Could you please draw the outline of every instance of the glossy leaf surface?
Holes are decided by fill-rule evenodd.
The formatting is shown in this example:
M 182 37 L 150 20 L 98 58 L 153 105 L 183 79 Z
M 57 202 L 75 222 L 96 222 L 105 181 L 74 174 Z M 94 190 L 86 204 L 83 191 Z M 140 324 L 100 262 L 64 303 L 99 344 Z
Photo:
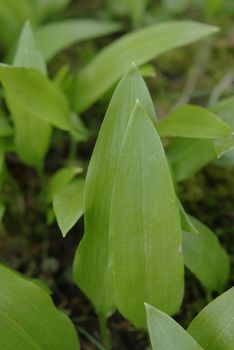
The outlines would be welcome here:
M 82 111 L 88 108 L 91 104 L 96 102 L 126 71 L 133 60 L 138 65 L 144 64 L 163 53 L 167 51 L 187 44 L 212 34 L 216 32 L 218 28 L 194 22 L 184 21 L 179 22 L 171 22 L 153 25 L 126 35 L 122 37 L 104 49 L 85 67 L 78 73 L 74 98 L 74 103 L 78 111 Z
M 118 310 L 128 319 L 139 327 L 146 327 L 144 301 L 165 311 L 170 314 L 176 313 L 180 306 L 183 295 L 183 259 L 181 249 L 182 242 L 178 204 L 163 147 L 155 127 L 139 102 L 137 102 L 124 133 L 116 170 L 112 195 L 110 218 L 110 238 L 109 243 L 110 261 L 115 299 Z
M 147 322 L 152 346 L 153 350 L 203 350 L 200 346 L 178 323 L 165 313 L 155 308 L 150 305 L 146 304 Z
M 2 349 L 13 350 L 75 350 L 79 349 L 77 334 L 74 327 L 68 317 L 64 314 L 56 309 L 48 293 L 34 283 L 24 278 L 0 264 L 0 336 Z
M 112 194 L 116 169 L 123 138 L 129 119 L 137 98 L 141 98 L 142 104 L 154 123 L 156 123 L 156 119 L 153 104 L 146 86 L 137 69 L 133 67 L 125 77 L 121 80 L 116 89 L 112 98 L 102 125 L 94 150 L 89 166 L 86 179 L 84 199 L 85 207 L 85 234 L 77 250 L 74 267 L 74 277 L 78 285 L 83 291 L 92 301 L 97 312 L 106 316 L 113 310 L 115 303 L 110 279 L 109 256 L 109 241 L 110 209 L 112 201 Z

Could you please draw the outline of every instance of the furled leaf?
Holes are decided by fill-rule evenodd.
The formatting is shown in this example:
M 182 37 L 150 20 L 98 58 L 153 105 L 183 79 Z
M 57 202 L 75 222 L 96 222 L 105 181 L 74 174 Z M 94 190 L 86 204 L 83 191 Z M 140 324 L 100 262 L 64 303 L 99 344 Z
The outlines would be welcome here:
M 188 331 L 204 349 L 215 350 L 233 350 L 234 338 L 234 288 L 231 288 L 213 301 L 200 312 L 194 319 L 189 326 Z
M 178 204 L 163 147 L 155 127 L 139 102 L 137 102 L 124 133 L 113 186 L 110 217 L 110 237 L 109 242 L 110 262 L 115 300 L 118 310 L 129 320 L 139 327 L 146 327 L 144 301 L 170 314 L 176 313 L 180 306 L 183 295 L 183 259 L 181 249 L 182 240 Z
M 142 104 L 154 123 L 156 123 L 156 119 L 153 104 L 146 86 L 138 72 L 134 66 L 120 82 L 117 87 L 112 98 L 102 125 L 94 150 L 89 166 L 85 184 L 84 202 L 85 208 L 84 214 L 85 224 L 85 233 L 77 251 L 74 266 L 74 276 L 75 280 L 84 293 L 91 299 L 97 312 L 105 317 L 112 311 L 115 304 L 113 297 L 113 292 L 110 280 L 109 253 L 109 239 L 110 209 L 112 201 L 112 194 L 115 174 L 119 155 L 121 148 L 124 133 L 137 98 L 141 98 Z
M 46 121 L 52 125 L 53 125 L 64 130 L 70 130 L 70 113 L 67 101 L 64 95 L 57 88 L 57 87 L 38 71 L 34 69 L 13 67 L 1 64 L 0 67 L 0 78 L 8 94 L 11 94 L 11 99 L 10 103 L 11 107 L 16 103 L 22 107 L 25 111 L 25 113 L 33 113 L 36 118 Z
M 221 292 L 224 288 L 228 280 L 230 269 L 230 265 L 229 258 L 227 254 L 220 244 L 216 236 L 209 228 L 193 217 L 190 217 L 190 219 L 197 230 L 199 234 L 195 234 L 190 232 L 183 232 L 182 236 L 183 238 L 183 254 L 186 267 L 195 274 L 195 275 L 208 290 Z
M 86 19 L 80 19 L 78 20 L 67 20 L 60 22 L 50 23 L 38 28 L 36 32 L 36 38 L 38 45 L 46 60 L 50 60 L 55 54 L 64 49 L 75 43 L 113 33 L 121 29 L 121 25 L 117 23 L 111 22 L 101 22 L 96 20 Z
M 146 304 L 147 321 L 150 338 L 152 344 L 153 350 L 203 350 L 200 346 L 178 323 L 165 313 L 155 308 L 150 305 Z
M 172 167 L 174 176 L 177 181 L 182 181 L 192 176 L 205 165 L 212 160 L 216 158 L 216 154 L 213 142 L 212 140 L 192 139 L 186 139 L 178 138 L 173 140 L 169 147 L 167 151 L 167 156 L 170 163 Z
M 142 29 L 124 36 L 105 48 L 85 67 L 78 73 L 74 98 L 74 103 L 78 111 L 82 111 L 88 108 L 91 104 L 95 102 L 124 74 L 133 60 L 138 65 L 144 64 L 163 53 L 171 49 L 179 47 L 195 41 L 216 32 L 218 28 L 194 22 L 184 21 L 180 22 L 173 22 L 158 24 Z
M 182 231 L 192 232 L 196 234 L 198 231 L 196 227 L 193 223 L 190 216 L 187 214 L 179 199 L 178 198 L 178 203 L 179 207 L 180 217 L 181 227 Z
M 48 122 L 35 117 L 35 113 L 33 110 L 25 108 L 25 105 L 29 102 L 25 100 L 21 101 L 17 96 L 17 92 L 10 88 L 11 89 L 7 89 L 7 98 L 14 122 L 15 126 L 15 136 L 16 150 L 23 161 L 30 166 L 34 166 L 39 169 L 42 168 L 44 159 L 49 147 L 52 129 Z M 34 68 L 43 74 L 46 74 L 46 66 L 42 56 L 37 49 L 29 22 L 26 22 L 22 30 L 19 41 L 13 64 L 16 67 Z
M 5 206 L 1 203 L 0 204 L 0 223 L 4 215 L 5 210 Z
M 171 113 L 165 118 L 160 121 L 158 125 L 158 129 L 161 136 L 171 136 L 191 138 L 212 139 L 232 135 L 232 129 L 223 121 L 213 113 L 208 110 L 198 106 L 189 105 L 185 105 L 180 107 L 175 111 Z
M 45 195 L 47 199 L 47 202 L 50 202 L 55 194 L 62 190 L 76 175 L 82 172 L 81 168 L 77 166 L 68 166 L 70 167 L 65 167 L 60 169 L 53 174 L 44 190 Z
M 76 331 L 70 320 L 61 312 L 56 309 L 49 295 L 40 287 L 5 267 L 0 264 L 0 341 L 2 349 L 13 350 L 37 350 L 41 349 L 46 350 L 78 350 L 79 346 Z
M 68 232 L 76 223 L 83 214 L 83 199 L 84 181 L 79 179 L 80 180 L 74 180 L 64 185 L 59 192 L 56 193 L 53 197 L 53 207 L 59 227 L 64 237 Z

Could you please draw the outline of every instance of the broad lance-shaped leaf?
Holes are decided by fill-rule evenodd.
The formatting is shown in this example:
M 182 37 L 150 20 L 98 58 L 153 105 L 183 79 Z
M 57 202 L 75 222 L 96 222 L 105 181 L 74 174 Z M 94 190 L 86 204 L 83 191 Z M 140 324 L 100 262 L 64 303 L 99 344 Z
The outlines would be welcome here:
M 56 309 L 48 293 L 34 283 L 22 277 L 18 274 L 0 264 L 0 343 L 2 349 L 13 350 L 55 350 L 79 350 L 79 347 L 76 330 L 66 315 Z
M 217 32 L 217 27 L 202 24 L 194 22 L 184 21 L 179 22 L 171 22 L 153 25 L 126 35 L 122 37 L 104 49 L 85 67 L 78 73 L 74 97 L 74 103 L 78 111 L 83 111 L 88 108 L 91 104 L 95 102 L 124 74 L 133 60 L 138 65 L 144 64 L 168 50 L 182 46 Z
M 150 338 L 153 350 L 203 350 L 197 342 L 187 333 L 185 329 L 181 327 L 178 323 L 165 313 L 155 308 L 150 305 L 146 304 L 147 321 Z
M 96 20 L 88 19 L 80 19 L 78 20 L 67 20 L 60 22 L 50 23 L 38 28 L 36 31 L 36 40 L 39 47 L 42 53 L 47 61 L 60 51 L 73 44 L 79 42 L 86 40 L 95 38 L 109 34 L 121 30 L 121 25 L 117 23 L 111 22 L 101 22 Z
M 156 124 L 156 119 L 153 104 L 144 81 L 134 66 L 120 82 L 117 87 L 112 98 L 102 125 L 94 150 L 89 166 L 85 184 L 84 200 L 85 212 L 84 216 L 85 222 L 85 233 L 77 251 L 74 264 L 74 276 L 75 280 L 84 293 L 90 298 L 95 307 L 96 311 L 104 317 L 108 315 L 115 305 L 110 279 L 109 252 L 109 241 L 110 209 L 112 201 L 112 194 L 115 174 L 120 151 L 124 135 L 129 119 L 137 98 L 141 98 L 142 104 L 154 123 Z
M 83 214 L 83 199 L 84 181 L 80 179 L 76 179 L 68 183 L 56 193 L 53 197 L 53 207 L 59 227 L 63 235 L 65 237 L 68 232 L 76 223 Z
M 193 320 L 188 328 L 188 331 L 204 349 L 215 350 L 233 350 L 234 338 L 234 289 L 233 287 L 224 293 L 213 301 L 200 312 Z
M 182 241 L 178 205 L 168 165 L 161 142 L 155 127 L 138 100 L 125 130 L 114 180 L 110 217 L 110 228 L 109 253 L 113 287 L 117 309 L 128 319 L 139 327 L 146 327 L 144 301 L 157 307 L 172 315 L 178 311 L 183 297 L 183 260 L 181 247 Z
M 195 274 L 195 275 L 208 290 L 222 292 L 228 280 L 230 269 L 230 263 L 228 255 L 220 244 L 215 234 L 206 226 L 196 219 L 190 216 L 190 220 L 196 228 L 198 232 L 197 234 L 183 231 L 182 235 L 183 241 L 183 253 L 185 266 Z
M 42 169 L 44 159 L 49 147 L 52 129 L 48 122 L 35 117 L 35 115 L 32 110 L 25 108 L 25 104 L 29 101 L 24 101 L 23 103 L 16 98 L 12 88 L 7 91 L 7 96 L 9 107 L 11 111 L 15 126 L 15 139 L 16 149 L 19 155 L 24 162 L 29 165 L 34 166 L 39 169 Z M 46 66 L 42 56 L 37 49 L 29 22 L 26 22 L 23 28 L 20 36 L 17 50 L 14 58 L 13 65 L 17 67 L 33 68 L 36 69 L 43 74 L 46 74 Z
M 199 106 L 188 105 L 184 105 L 173 112 L 163 119 L 158 123 L 158 128 L 160 136 L 172 136 L 181 137 L 209 139 L 213 139 L 222 137 L 232 135 L 232 130 L 229 125 L 213 113 Z

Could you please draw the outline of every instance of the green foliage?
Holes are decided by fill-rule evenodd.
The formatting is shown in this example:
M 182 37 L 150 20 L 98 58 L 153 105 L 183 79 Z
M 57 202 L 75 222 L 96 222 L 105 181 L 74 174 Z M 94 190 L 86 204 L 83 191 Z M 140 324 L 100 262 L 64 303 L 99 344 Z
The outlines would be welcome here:
M 59 191 L 54 194 L 53 199 L 53 207 L 58 224 L 64 237 L 68 232 L 75 224 L 83 214 L 83 198 L 84 180 L 74 180 L 69 182 L 61 187 Z
M 234 298 L 234 288 L 231 288 L 213 301 L 200 312 L 189 325 L 188 329 L 188 333 L 178 324 L 174 320 L 164 313 L 149 305 L 146 305 L 148 327 L 153 348 L 153 350 L 162 350 L 166 349 L 171 350 L 183 349 L 190 350 L 208 349 L 215 350 L 233 350 L 234 324 L 233 318 Z
M 86 66 L 78 73 L 77 78 L 74 97 L 74 103 L 77 110 L 81 112 L 88 108 L 91 104 L 95 102 L 122 76 L 133 61 L 138 65 L 142 65 L 169 50 L 188 44 L 217 32 L 218 29 L 215 27 L 188 21 L 182 22 L 172 22 L 153 25 L 124 36 L 105 48 Z
M 38 349 L 51 350 L 55 349 L 60 350 L 78 350 L 79 346 L 76 331 L 70 320 L 65 315 L 56 309 L 49 295 L 42 288 L 5 267 L 0 264 L 0 312 L 1 316 L 0 321 L 0 332 L 1 346 L 3 349 L 16 350 L 27 350 Z
M 47 61 L 49 60 L 60 51 L 70 46 L 75 43 L 113 33 L 121 29 L 121 25 L 117 23 L 109 23 L 101 22 L 89 19 L 85 20 L 84 19 L 80 20 L 68 20 L 60 22 L 52 23 L 39 27 L 36 32 L 36 39 L 38 46 L 44 57 Z

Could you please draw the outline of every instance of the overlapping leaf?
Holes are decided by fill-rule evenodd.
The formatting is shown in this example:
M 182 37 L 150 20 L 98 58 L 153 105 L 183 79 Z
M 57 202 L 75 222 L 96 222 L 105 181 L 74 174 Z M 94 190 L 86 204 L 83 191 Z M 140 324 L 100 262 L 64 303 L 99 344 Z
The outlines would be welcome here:
M 204 349 L 215 350 L 233 350 L 234 338 L 234 288 L 231 288 L 213 301 L 200 312 L 194 319 L 189 326 L 188 331 L 193 337 Z
M 180 325 L 165 313 L 155 308 L 150 305 L 146 304 L 147 320 L 148 328 L 153 349 L 154 350 L 203 350 L 200 346 Z
M 183 297 L 183 261 L 181 249 L 181 232 L 178 205 L 168 165 L 161 142 L 155 127 L 139 102 L 137 102 L 124 133 L 113 186 L 110 217 L 110 236 L 109 241 L 110 263 L 112 274 L 112 280 L 116 306 L 121 313 L 139 327 L 146 327 L 144 301 L 158 307 L 171 315 L 178 311 Z
M 137 65 L 141 65 L 151 60 L 161 54 L 169 50 L 195 41 L 211 34 L 217 31 L 216 27 L 206 25 L 193 22 L 172 22 L 154 25 L 124 36 L 104 49 L 82 70 L 78 73 L 74 101 L 77 110 L 82 111 L 86 109 L 101 97 L 126 71 L 133 60 Z
M 0 264 L 0 336 L 2 349 L 15 350 L 37 350 L 41 349 L 46 350 L 78 350 L 79 346 L 76 331 L 70 320 L 65 315 L 56 309 L 48 293 L 34 283 L 27 280 Z
M 141 97 L 142 104 L 154 123 L 156 123 L 156 119 L 153 105 L 147 88 L 143 80 L 136 69 L 132 68 L 126 76 L 121 80 L 116 89 L 109 106 L 97 140 L 93 154 L 90 163 L 86 179 L 84 199 L 85 203 L 85 232 L 84 237 L 79 246 L 76 255 L 74 267 L 74 277 L 79 286 L 92 301 L 98 313 L 105 316 L 112 310 L 115 305 L 110 279 L 109 258 L 109 242 L 110 208 L 112 200 L 112 193 L 116 169 L 123 138 L 129 119 L 137 98 Z

